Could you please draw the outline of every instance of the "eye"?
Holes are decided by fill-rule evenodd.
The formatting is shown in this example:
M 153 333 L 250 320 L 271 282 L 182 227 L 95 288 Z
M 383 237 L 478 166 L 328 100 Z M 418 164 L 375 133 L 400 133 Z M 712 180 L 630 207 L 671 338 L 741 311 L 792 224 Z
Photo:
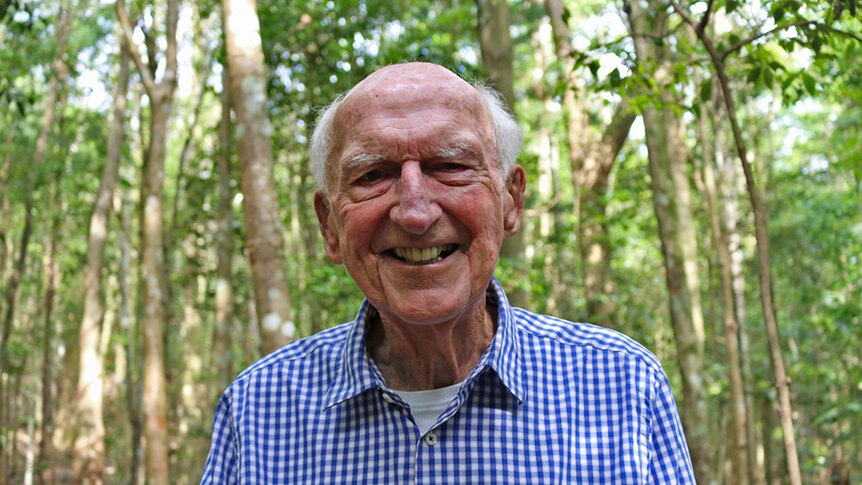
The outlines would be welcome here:
M 437 169 L 443 171 L 457 171 L 463 169 L 465 165 L 455 162 L 443 162 L 437 165 Z
M 372 182 L 377 181 L 383 178 L 383 171 L 378 169 L 376 170 L 371 170 L 363 174 L 359 179 L 362 182 Z

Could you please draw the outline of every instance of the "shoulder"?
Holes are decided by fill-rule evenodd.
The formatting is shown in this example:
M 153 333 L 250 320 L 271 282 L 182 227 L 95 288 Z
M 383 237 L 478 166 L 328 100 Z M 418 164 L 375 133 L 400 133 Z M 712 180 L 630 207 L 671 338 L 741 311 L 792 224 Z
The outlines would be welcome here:
M 308 365 L 321 365 L 322 361 L 329 360 L 339 355 L 354 322 L 347 322 L 328 329 L 308 337 L 295 340 L 272 353 L 263 357 L 249 366 L 236 377 L 233 384 L 243 383 L 263 374 L 268 374 L 276 370 L 280 371 L 286 368 L 304 367 Z
M 642 345 L 631 338 L 617 331 L 608 328 L 586 323 L 573 322 L 551 316 L 538 314 L 519 308 L 513 308 L 519 330 L 522 334 L 524 339 L 543 340 L 548 342 L 555 346 L 567 348 L 572 351 L 578 351 L 596 354 L 614 355 L 619 358 L 636 361 L 654 372 L 663 373 L 662 367 L 656 356 Z

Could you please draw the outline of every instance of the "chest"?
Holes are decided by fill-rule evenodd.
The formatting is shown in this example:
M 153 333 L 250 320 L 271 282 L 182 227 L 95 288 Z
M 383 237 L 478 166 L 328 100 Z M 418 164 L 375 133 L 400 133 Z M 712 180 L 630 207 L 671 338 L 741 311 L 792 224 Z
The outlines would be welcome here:
M 594 389 L 550 389 L 532 393 L 521 403 L 498 385 L 477 385 L 469 396 L 443 413 L 431 433 L 420 436 L 409 408 L 389 401 L 378 389 L 370 390 L 323 412 L 313 403 L 294 403 L 279 410 L 239 421 L 240 476 L 248 483 L 323 484 L 327 483 L 386 484 L 627 483 L 645 483 L 650 452 L 650 425 L 644 403 L 636 398 L 620 398 L 624 393 L 601 393 Z

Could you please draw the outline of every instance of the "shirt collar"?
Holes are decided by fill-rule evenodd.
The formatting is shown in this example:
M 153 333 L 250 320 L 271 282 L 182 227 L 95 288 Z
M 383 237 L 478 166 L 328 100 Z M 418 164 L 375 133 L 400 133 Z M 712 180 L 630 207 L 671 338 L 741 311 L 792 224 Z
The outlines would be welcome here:
M 386 388 L 381 372 L 366 351 L 366 335 L 369 324 L 378 313 L 366 298 L 362 303 L 341 352 L 339 369 L 329 389 L 324 402 L 324 410 L 375 387 Z M 468 378 L 467 382 L 475 381 L 487 367 L 493 369 L 504 386 L 522 403 L 525 396 L 522 379 L 519 346 L 515 316 L 503 289 L 496 278 L 493 277 L 486 291 L 487 304 L 497 304 L 497 329 L 494 339 Z

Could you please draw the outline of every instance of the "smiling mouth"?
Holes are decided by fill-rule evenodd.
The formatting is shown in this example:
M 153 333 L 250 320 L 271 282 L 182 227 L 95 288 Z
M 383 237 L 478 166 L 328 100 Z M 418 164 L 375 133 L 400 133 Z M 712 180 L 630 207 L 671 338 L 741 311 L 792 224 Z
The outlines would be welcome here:
M 455 244 L 444 245 L 425 248 L 414 248 L 400 247 L 394 248 L 389 252 L 397 259 L 407 264 L 414 265 L 421 265 L 434 263 L 440 261 L 453 253 L 459 246 Z

